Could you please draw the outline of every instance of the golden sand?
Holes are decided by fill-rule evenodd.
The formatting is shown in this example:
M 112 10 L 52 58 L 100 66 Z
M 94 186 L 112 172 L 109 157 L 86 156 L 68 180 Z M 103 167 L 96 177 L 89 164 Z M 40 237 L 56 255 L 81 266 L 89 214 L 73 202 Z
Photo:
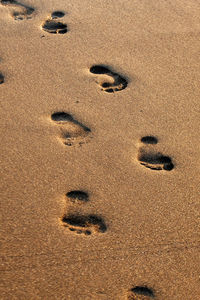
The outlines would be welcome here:
M 110 300 L 132 299 L 187 300 L 199 300 L 200 290 L 199 230 L 200 160 L 200 109 L 199 86 L 200 62 L 199 58 L 200 4 L 198 0 L 115 0 L 17 0 L 12 1 L 0 0 L 0 85 L 1 107 L 1 235 L 2 239 L 1 260 L 1 299 L 29 299 Z

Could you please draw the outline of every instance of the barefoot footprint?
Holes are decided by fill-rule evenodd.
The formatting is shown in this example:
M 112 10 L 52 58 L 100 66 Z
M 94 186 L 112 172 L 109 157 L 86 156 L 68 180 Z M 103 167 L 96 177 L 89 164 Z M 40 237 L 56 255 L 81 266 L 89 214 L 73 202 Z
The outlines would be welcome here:
M 85 214 L 87 215 L 76 213 L 67 213 L 61 218 L 62 224 L 62 225 L 66 227 L 71 231 L 76 232 L 74 233 L 80 234 L 82 233 L 86 235 L 90 235 L 93 233 L 104 233 L 107 229 L 107 227 L 102 218 L 96 215 L 90 214 Z M 77 205 L 86 204 L 89 200 L 89 196 L 87 192 L 79 190 L 72 190 L 66 194 L 67 200 L 67 201 L 69 205 L 68 210 L 72 204 L 74 208 Z
M 123 77 L 117 73 L 116 73 L 112 71 L 107 67 L 103 65 L 93 65 L 90 69 L 90 71 L 92 74 L 99 75 L 99 79 L 98 83 L 101 87 L 101 91 L 102 90 L 108 93 L 113 93 L 117 91 L 120 91 L 126 88 L 128 84 L 128 81 Z
M 133 288 L 128 292 L 128 296 L 127 299 L 130 300 L 147 300 L 151 299 L 155 297 L 153 290 L 149 288 L 146 286 L 137 286 Z
M 91 131 L 90 129 L 75 119 L 74 118 L 71 114 L 64 112 L 56 112 L 51 115 L 51 119 L 57 124 L 60 126 L 61 130 L 61 139 L 64 144 L 68 146 L 77 145 L 82 146 L 80 145 L 84 144 L 88 142 L 88 136 Z
M 47 33 L 58 34 L 63 34 L 67 33 L 68 29 L 67 30 L 67 25 L 61 22 L 57 21 L 55 21 L 56 19 L 64 17 L 65 13 L 61 11 L 54 11 L 51 15 L 50 19 L 47 20 L 42 24 L 42 28 L 43 30 L 49 32 Z
M 11 14 L 14 19 L 17 20 L 31 19 L 31 15 L 33 14 L 34 10 L 35 9 L 19 2 L 16 0 L 0 0 L 0 4 L 11 7 L 12 9 L 16 9 L 18 10 L 14 10 L 12 14 Z
M 138 159 L 141 165 L 142 165 L 153 170 L 163 170 L 170 171 L 174 168 L 174 164 L 172 163 L 172 159 L 168 156 L 166 156 L 159 152 L 155 151 L 155 146 L 151 146 L 157 144 L 158 142 L 157 138 L 152 136 L 146 136 L 142 138 L 141 137 L 141 142 L 147 146 L 143 147 L 140 147 L 138 155 Z

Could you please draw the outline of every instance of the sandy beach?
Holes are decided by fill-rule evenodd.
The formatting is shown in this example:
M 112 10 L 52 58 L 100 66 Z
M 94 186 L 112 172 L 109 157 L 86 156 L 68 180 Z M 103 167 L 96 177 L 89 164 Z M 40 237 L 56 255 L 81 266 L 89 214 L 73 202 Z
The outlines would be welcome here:
M 86 300 L 199 300 L 200 290 L 200 140 L 199 136 L 200 124 L 200 61 L 199 57 L 200 39 L 200 2 L 196 0 L 72 0 L 0 0 L 0 63 L 1 135 L 1 276 L 0 299 L 5 300 L 17 299 L 25 300 L 49 299 Z

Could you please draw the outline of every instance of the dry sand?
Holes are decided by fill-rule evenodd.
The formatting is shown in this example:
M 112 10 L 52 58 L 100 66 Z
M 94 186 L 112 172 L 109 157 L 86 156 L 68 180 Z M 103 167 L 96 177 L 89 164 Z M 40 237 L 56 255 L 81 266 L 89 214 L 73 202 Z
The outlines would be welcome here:
M 111 300 L 130 299 L 199 300 L 200 290 L 199 230 L 200 160 L 200 110 L 199 85 L 200 63 L 199 56 L 200 0 L 101 0 L 31 0 L 5 1 L 0 4 L 0 58 L 1 132 L 1 235 L 2 239 L 1 258 L 1 278 L 2 282 L 1 299 L 28 299 Z M 106 86 L 115 82 L 114 92 L 108 93 Z M 91 66 L 102 65 L 111 70 L 95 67 L 90 71 Z M 56 10 L 64 13 L 58 14 L 50 15 Z M 82 191 L 76 194 L 68 192 Z

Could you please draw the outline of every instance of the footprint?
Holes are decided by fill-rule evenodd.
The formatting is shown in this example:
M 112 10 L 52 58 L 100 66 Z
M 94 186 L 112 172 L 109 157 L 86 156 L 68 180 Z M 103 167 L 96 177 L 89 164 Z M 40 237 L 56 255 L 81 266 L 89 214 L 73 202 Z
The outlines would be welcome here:
M 128 296 L 128 300 L 147 300 L 151 299 L 155 297 L 153 290 L 149 288 L 146 286 L 137 286 L 133 288 L 129 291 Z
M 0 84 L 3 84 L 4 82 L 4 77 L 2 73 L 0 73 Z
M 65 13 L 61 11 L 56 11 L 52 12 L 50 19 L 46 20 L 42 25 L 42 28 L 43 30 L 49 32 L 47 33 L 58 34 L 64 34 L 68 32 L 67 25 L 61 22 L 57 21 L 55 21 L 56 19 L 64 17 Z
M 126 88 L 128 84 L 128 81 L 123 77 L 117 73 L 114 72 L 107 67 L 103 65 L 93 65 L 90 69 L 91 74 L 100 75 L 99 78 L 98 84 L 101 86 L 101 90 L 102 90 L 108 93 L 113 93 L 117 91 L 120 91 Z M 102 76 L 102 80 L 101 78 Z
M 69 227 L 67 228 L 71 231 L 74 231 L 75 233 L 80 234 L 90 235 L 93 233 L 102 233 L 106 232 L 107 228 L 107 227 L 102 218 L 96 215 L 87 215 L 71 214 L 67 214 L 69 215 L 64 215 L 62 218 L 62 222 L 65 227 Z
M 66 196 L 70 202 L 74 203 L 78 203 L 79 204 L 84 203 L 89 201 L 89 197 L 88 193 L 87 193 L 83 191 L 78 190 L 74 190 L 69 192 L 66 194 Z
M 138 159 L 141 165 L 142 165 L 152 170 L 162 170 L 171 171 L 174 167 L 172 160 L 169 156 L 166 156 L 161 153 L 156 151 L 153 145 L 157 144 L 158 142 L 157 138 L 152 136 L 146 136 L 141 138 L 141 142 L 147 146 L 143 147 L 140 147 L 138 155 Z
M 71 114 L 64 112 L 56 112 L 51 115 L 51 119 L 60 126 L 61 130 L 61 139 L 64 144 L 68 146 L 77 145 L 82 146 L 80 145 L 84 144 L 88 142 L 88 136 L 91 131 L 90 129 L 75 119 L 74 118 Z
M 17 9 L 12 13 L 12 17 L 16 20 L 32 19 L 31 18 L 32 13 L 33 15 L 34 10 L 35 9 L 19 2 L 16 0 L 0 0 L 0 4 L 11 7 L 13 9 Z
M 107 228 L 107 227 L 103 219 L 99 216 L 93 214 L 89 214 L 71 213 L 69 211 L 63 215 L 61 219 L 62 223 L 62 225 L 66 227 L 71 231 L 75 233 L 80 234 L 90 235 L 93 233 L 102 233 L 106 232 Z M 81 204 L 85 204 L 89 201 L 89 197 L 88 193 L 80 190 L 72 190 L 66 194 L 67 200 L 71 202 L 71 205 L 66 208 L 69 209 L 73 209 L 74 206 L 75 208 L 77 203 L 79 205 Z

